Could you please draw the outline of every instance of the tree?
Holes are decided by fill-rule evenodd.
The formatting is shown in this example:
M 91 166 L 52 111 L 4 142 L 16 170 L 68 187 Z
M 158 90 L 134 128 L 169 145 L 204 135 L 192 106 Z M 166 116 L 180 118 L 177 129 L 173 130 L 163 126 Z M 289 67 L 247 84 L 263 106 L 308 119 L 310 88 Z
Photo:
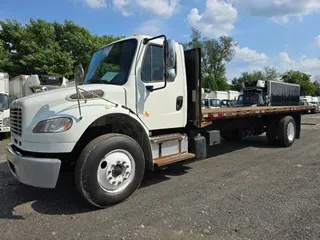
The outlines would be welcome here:
M 231 86 L 232 89 L 237 91 L 241 91 L 243 87 L 242 85 L 244 82 L 248 82 L 260 80 L 278 80 L 280 74 L 279 74 L 275 68 L 267 67 L 265 67 L 263 71 L 255 71 L 251 73 L 245 72 L 242 73 L 240 77 L 236 78 L 233 78 Z
M 201 48 L 201 52 L 202 58 L 201 60 L 202 66 L 201 65 L 202 71 L 203 86 L 211 86 L 211 90 L 216 90 L 215 87 L 216 85 L 218 90 L 226 90 L 231 88 L 227 83 L 226 78 L 226 63 L 230 62 L 233 58 L 235 53 L 233 39 L 230 37 L 222 36 L 218 39 L 210 39 L 202 38 L 200 31 L 191 28 L 190 41 L 183 44 L 186 49 L 193 48 Z M 211 84 L 207 83 L 211 81 Z
M 264 68 L 263 76 L 265 80 L 278 80 L 278 79 L 280 75 L 276 69 L 272 67 L 268 67 L 268 66 Z
M 3 42 L 1 40 L 0 43 L 0 72 L 4 72 L 6 67 L 10 65 L 9 58 L 8 60 L 9 56 L 9 55 L 4 46 Z
M 63 76 L 69 78 L 73 76 L 73 70 L 76 64 L 81 63 L 86 69 L 94 51 L 111 42 L 122 38 L 105 35 L 103 36 L 93 35 L 86 29 L 77 25 L 71 21 L 66 20 L 63 25 L 57 22 L 50 23 L 40 19 L 36 20 L 30 19 L 30 23 L 23 25 L 15 20 L 0 21 L 1 28 L 0 35 L 0 70 L 8 72 L 10 76 L 15 76 L 21 74 L 46 74 Z
M 240 91 L 243 89 L 243 85 L 241 85 L 245 82 L 248 82 L 260 80 L 264 79 L 264 73 L 261 71 L 255 71 L 251 73 L 245 72 L 243 72 L 240 77 L 236 78 L 235 77 L 232 81 L 232 87 L 231 87 L 233 90 Z
M 291 71 L 293 70 L 285 72 L 281 76 L 282 80 L 285 82 L 291 83 L 298 84 L 300 85 L 301 93 L 302 96 L 314 96 L 316 92 L 316 87 L 311 81 L 311 75 L 307 74 L 303 72 L 297 71 Z
M 203 79 L 202 83 L 202 87 L 205 88 L 211 89 L 213 91 L 219 90 L 217 83 L 214 79 L 212 75 L 206 75 Z

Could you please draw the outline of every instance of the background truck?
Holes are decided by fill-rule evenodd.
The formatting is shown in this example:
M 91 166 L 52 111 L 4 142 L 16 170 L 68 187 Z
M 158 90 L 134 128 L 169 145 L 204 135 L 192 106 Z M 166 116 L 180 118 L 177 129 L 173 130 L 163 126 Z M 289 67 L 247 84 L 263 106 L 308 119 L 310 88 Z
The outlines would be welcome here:
M 245 108 L 245 106 L 298 106 L 300 97 L 300 85 L 288 83 L 277 81 L 265 80 L 267 81 L 261 80 L 257 80 L 259 81 L 246 82 L 243 84 L 244 86 L 243 92 L 241 97 L 242 99 L 242 104 Z
M 239 95 L 241 94 L 237 91 L 229 90 L 227 91 L 228 93 L 228 100 L 237 100 Z
M 152 38 L 140 35 L 126 38 L 112 43 L 98 50 L 93 56 L 86 76 L 81 65 L 76 67 L 74 75 L 77 83 L 75 87 L 44 92 L 16 100 L 11 104 L 11 121 L 18 123 L 11 130 L 11 142 L 7 148 L 7 158 L 10 172 L 22 183 L 36 187 L 55 188 L 61 167 L 66 164 L 74 167 L 74 178 L 75 184 L 81 195 L 91 204 L 100 208 L 119 203 L 131 196 L 139 186 L 146 171 L 152 171 L 156 168 L 191 159 L 203 159 L 207 157 L 207 146 L 219 145 L 221 137 L 227 140 L 238 140 L 249 135 L 259 135 L 265 132 L 270 143 L 282 147 L 289 147 L 300 137 L 301 123 L 301 112 L 309 107 L 302 106 L 292 106 L 202 109 L 201 72 L 201 49 L 184 50 L 182 45 L 172 40 L 167 40 L 165 34 Z
M 8 96 L 9 90 L 9 75 L 6 73 L 1 72 L 0 75 L 0 133 L 2 138 L 8 137 L 10 133 L 10 111 L 9 109 L 10 105 L 9 94 Z
M 10 79 L 9 84 L 9 93 L 12 99 L 16 99 L 30 95 L 36 93 L 43 91 L 52 90 L 60 88 L 68 87 L 69 82 L 67 78 L 62 77 L 42 75 L 20 75 Z

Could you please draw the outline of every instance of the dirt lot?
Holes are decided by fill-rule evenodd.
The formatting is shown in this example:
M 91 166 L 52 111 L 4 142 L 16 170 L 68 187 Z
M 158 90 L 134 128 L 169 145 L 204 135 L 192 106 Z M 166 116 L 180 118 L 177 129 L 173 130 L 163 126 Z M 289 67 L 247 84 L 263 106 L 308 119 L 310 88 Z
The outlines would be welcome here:
M 225 143 L 210 150 L 210 158 L 180 166 L 175 166 L 163 171 L 147 175 L 140 189 L 128 200 L 118 205 L 102 210 L 96 210 L 87 205 L 74 189 L 72 174 L 62 174 L 57 188 L 52 190 L 36 189 L 17 183 L 7 170 L 4 153 L 6 143 L 2 142 L 0 152 L 0 239 L 159 239 L 298 239 L 320 239 L 320 115 L 308 115 L 303 118 L 302 138 L 289 149 L 274 148 L 267 145 L 265 137 L 261 136 L 248 139 L 236 144 Z

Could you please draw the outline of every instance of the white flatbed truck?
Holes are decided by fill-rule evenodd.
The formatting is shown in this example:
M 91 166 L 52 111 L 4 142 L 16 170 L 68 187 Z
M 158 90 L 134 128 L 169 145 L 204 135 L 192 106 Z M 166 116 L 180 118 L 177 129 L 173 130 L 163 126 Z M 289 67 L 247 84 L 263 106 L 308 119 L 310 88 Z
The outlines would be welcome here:
M 220 144 L 220 137 L 231 140 L 238 140 L 247 135 L 259 135 L 266 132 L 270 143 L 289 148 L 300 136 L 301 114 L 308 106 L 249 107 L 241 108 L 201 109 L 201 100 L 200 48 L 184 51 L 183 46 L 172 40 L 167 40 L 164 34 L 153 38 L 146 36 L 133 36 L 112 43 L 100 49 L 94 54 L 86 76 L 80 64 L 75 70 L 76 86 L 32 95 L 14 101 L 11 106 L 11 122 L 18 123 L 12 132 L 11 142 L 7 148 L 7 158 L 10 172 L 22 183 L 36 187 L 47 188 L 55 188 L 62 164 L 74 164 L 74 181 L 81 195 L 92 205 L 102 208 L 122 202 L 135 192 L 143 178 L 145 171 L 153 171 L 156 166 L 160 167 L 189 159 L 202 159 L 207 157 L 207 146 Z

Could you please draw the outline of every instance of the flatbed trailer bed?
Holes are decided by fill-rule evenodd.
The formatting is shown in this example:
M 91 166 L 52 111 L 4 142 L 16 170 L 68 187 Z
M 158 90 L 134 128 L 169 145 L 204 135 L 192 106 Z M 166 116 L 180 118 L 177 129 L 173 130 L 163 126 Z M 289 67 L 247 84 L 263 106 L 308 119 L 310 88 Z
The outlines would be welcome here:
M 309 110 L 313 110 L 316 108 L 312 106 L 268 106 L 266 107 L 244 107 L 226 108 L 206 109 L 202 109 L 202 121 L 205 122 L 212 121 L 213 119 L 232 118 L 242 117 L 257 116 L 272 114 L 277 113 L 301 112 L 303 112 Z
M 300 138 L 301 124 L 301 114 L 314 110 L 315 107 L 311 106 L 261 106 L 259 107 L 244 107 L 226 108 L 206 109 L 202 109 L 201 129 L 205 132 L 206 131 L 218 130 L 222 138 L 225 139 L 239 140 L 246 136 L 256 135 L 260 135 L 266 131 L 268 139 L 270 143 L 288 147 L 294 142 L 294 140 Z M 288 141 L 289 131 L 290 130 L 295 137 L 291 137 Z M 288 131 L 289 121 L 291 125 Z

